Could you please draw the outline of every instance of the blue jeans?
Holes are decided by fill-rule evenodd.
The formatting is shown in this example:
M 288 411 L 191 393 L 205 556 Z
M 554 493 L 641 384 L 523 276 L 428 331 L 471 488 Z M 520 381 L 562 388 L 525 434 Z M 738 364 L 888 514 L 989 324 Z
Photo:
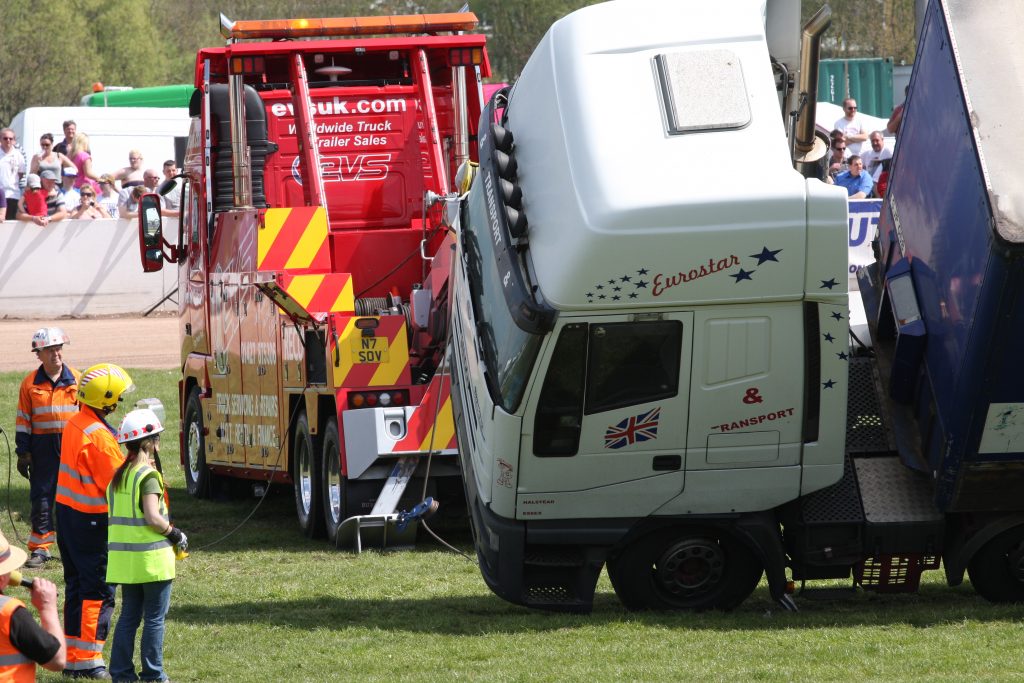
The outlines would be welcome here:
M 165 618 L 169 608 L 172 580 L 137 584 L 121 584 L 122 596 L 121 600 L 122 610 L 114 629 L 110 660 L 109 673 L 114 681 L 161 681 L 166 679 L 163 669 L 163 646 Z M 140 646 L 141 672 L 136 676 L 133 660 L 135 635 L 141 622 L 143 626 Z

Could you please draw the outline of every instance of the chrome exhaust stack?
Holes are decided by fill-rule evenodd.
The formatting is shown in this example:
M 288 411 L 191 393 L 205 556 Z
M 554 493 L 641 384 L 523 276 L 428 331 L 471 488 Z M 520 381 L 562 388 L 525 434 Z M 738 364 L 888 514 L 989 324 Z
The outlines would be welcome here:
M 822 177 L 821 161 L 828 153 L 828 140 L 815 134 L 815 120 L 821 37 L 831 24 L 831 7 L 825 3 L 804 26 L 802 31 L 799 82 L 799 104 L 794 139 L 794 167 L 806 177 Z

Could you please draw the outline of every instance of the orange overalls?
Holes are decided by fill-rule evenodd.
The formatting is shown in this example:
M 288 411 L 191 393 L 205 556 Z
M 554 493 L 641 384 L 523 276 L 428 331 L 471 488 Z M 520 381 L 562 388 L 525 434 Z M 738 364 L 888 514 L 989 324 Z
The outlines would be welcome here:
M 64 364 L 61 375 L 54 382 L 47 376 L 42 366 L 25 377 L 20 388 L 16 420 L 16 454 L 32 453 L 32 465 L 30 481 L 31 521 L 32 531 L 28 540 L 28 550 L 49 556 L 55 539 L 54 526 L 54 505 L 61 445 L 61 435 L 66 422 L 78 411 L 77 390 L 80 373 Z
M 69 420 L 64 430 L 56 497 L 58 526 L 62 529 L 58 541 L 63 563 L 66 593 L 64 612 L 64 627 L 67 645 L 67 671 L 78 673 L 106 666 L 102 654 L 114 606 L 115 589 L 106 582 L 107 548 L 107 511 L 106 490 L 116 470 L 124 460 L 115 437 L 116 431 L 90 406 L 82 405 L 79 413 Z

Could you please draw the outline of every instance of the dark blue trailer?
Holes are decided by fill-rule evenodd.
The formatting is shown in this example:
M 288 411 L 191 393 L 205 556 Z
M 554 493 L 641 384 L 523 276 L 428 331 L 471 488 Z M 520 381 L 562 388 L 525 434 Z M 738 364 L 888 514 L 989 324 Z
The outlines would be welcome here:
M 1024 165 L 1020 162 L 1021 114 L 1024 109 L 1024 41 L 1020 36 L 1024 7 L 1018 0 L 934 0 L 928 5 L 879 225 L 875 265 L 863 271 L 860 283 L 876 348 L 877 362 L 897 451 L 904 466 L 929 482 L 931 502 L 942 523 L 941 537 L 934 540 L 933 554 L 941 556 L 950 585 L 961 584 L 966 569 L 979 593 L 993 601 L 1024 601 L 1024 353 L 1020 352 L 1024 331 Z

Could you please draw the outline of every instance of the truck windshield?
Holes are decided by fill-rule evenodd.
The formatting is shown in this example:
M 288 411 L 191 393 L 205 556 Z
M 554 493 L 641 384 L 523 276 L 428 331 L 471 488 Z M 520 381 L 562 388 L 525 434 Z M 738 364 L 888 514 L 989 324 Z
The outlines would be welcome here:
M 474 316 L 488 376 L 488 389 L 493 402 L 509 413 L 515 412 L 519 406 L 542 341 L 542 336 L 527 332 L 519 328 L 512 317 L 502 291 L 503 284 L 499 277 L 482 183 L 477 182 L 470 193 L 462 223 L 462 236 Z

